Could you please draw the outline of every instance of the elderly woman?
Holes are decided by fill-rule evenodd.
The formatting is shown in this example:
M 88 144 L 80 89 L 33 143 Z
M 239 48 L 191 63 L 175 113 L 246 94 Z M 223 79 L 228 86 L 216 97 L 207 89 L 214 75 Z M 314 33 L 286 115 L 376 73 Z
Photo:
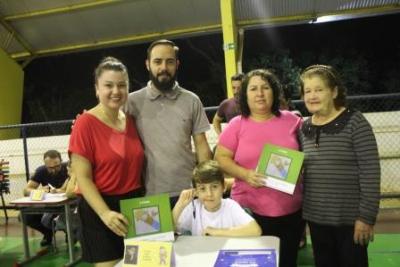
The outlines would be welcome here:
M 144 157 L 144 151 L 135 126 L 133 118 L 125 115 L 121 110 L 127 100 L 129 82 L 127 69 L 119 60 L 107 56 L 97 67 L 94 71 L 96 95 L 99 101 L 97 105 L 79 117 L 76 122 L 70 137 L 69 152 L 71 154 L 72 168 L 77 180 L 80 193 L 78 210 L 82 225 L 82 235 L 81 242 L 83 259 L 88 262 L 95 263 L 95 266 L 113 266 L 122 258 L 124 251 L 123 237 L 127 234 L 128 221 L 120 212 L 119 200 L 124 199 L 138 197 L 143 195 L 141 180 L 141 174 Z
M 230 196 L 243 207 L 251 209 L 255 219 L 262 229 L 263 235 L 271 235 L 278 236 L 281 241 L 280 266 L 296 266 L 298 245 L 302 232 L 304 223 L 301 217 L 302 194 L 300 186 L 296 186 L 295 193 L 291 195 L 269 188 L 265 187 L 264 182 L 265 177 L 255 171 L 263 148 L 266 143 L 298 150 L 299 146 L 297 139 L 297 133 L 301 123 L 301 118 L 288 111 L 279 111 L 281 86 L 276 76 L 267 70 L 260 69 L 251 71 L 245 76 L 240 94 L 240 107 L 242 115 L 232 119 L 220 136 L 216 152 L 216 159 L 224 171 L 235 179 Z
M 305 105 L 312 116 L 304 122 L 301 130 L 300 139 L 305 154 L 304 195 L 303 216 L 309 224 L 316 266 L 368 266 L 367 248 L 368 242 L 373 240 L 373 228 L 379 208 L 380 182 L 380 168 L 376 141 L 370 125 L 360 112 L 345 107 L 345 89 L 338 74 L 331 66 L 319 65 L 314 65 L 305 69 L 301 76 L 301 93 L 304 97 Z

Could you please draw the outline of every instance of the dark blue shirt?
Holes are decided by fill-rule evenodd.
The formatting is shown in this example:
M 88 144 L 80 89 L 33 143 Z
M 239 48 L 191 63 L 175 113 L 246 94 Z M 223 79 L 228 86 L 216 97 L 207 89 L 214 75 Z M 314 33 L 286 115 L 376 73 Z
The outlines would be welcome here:
M 61 168 L 59 172 L 55 174 L 50 174 L 44 164 L 36 169 L 34 174 L 31 178 L 31 180 L 36 182 L 44 186 L 48 185 L 50 183 L 53 187 L 58 188 L 60 188 L 68 177 L 67 168 L 67 163 L 61 163 Z

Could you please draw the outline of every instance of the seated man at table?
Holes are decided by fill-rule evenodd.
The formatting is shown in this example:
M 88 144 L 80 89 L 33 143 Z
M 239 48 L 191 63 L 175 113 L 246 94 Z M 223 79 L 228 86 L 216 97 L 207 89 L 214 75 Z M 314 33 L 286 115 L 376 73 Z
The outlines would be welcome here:
M 78 187 L 77 185 L 76 176 L 73 172 L 71 166 L 71 161 L 67 161 L 67 170 L 68 176 L 63 185 L 59 188 L 57 188 L 57 192 L 64 193 L 67 198 L 72 199 L 77 199 L 77 193 Z M 52 228 L 53 223 L 55 223 L 54 230 L 59 231 L 60 230 L 66 232 L 66 222 L 65 213 L 63 213 L 56 215 L 45 213 L 41 219 L 42 224 L 48 228 Z M 77 212 L 77 208 L 73 208 L 71 212 L 70 217 L 71 226 L 72 230 L 72 238 L 74 245 L 78 240 L 79 233 L 80 227 L 79 217 Z M 68 242 L 68 238 L 66 235 L 66 242 Z
M 229 236 L 233 237 L 238 236 L 257 236 L 261 235 L 261 229 L 254 219 L 242 209 L 238 203 L 231 199 L 222 199 L 225 185 L 223 172 L 221 171 L 217 162 L 212 160 L 208 160 L 201 163 L 194 169 L 192 182 L 194 189 L 183 190 L 173 210 L 173 218 L 177 232 L 184 233 L 190 231 L 192 235 Z M 193 198 L 197 195 L 197 199 Z
M 45 164 L 37 168 L 34 174 L 30 179 L 24 189 L 24 195 L 29 196 L 32 190 L 41 190 L 47 193 L 56 193 L 63 192 L 61 188 L 68 176 L 67 171 L 67 164 L 62 162 L 61 156 L 59 152 L 55 150 L 50 150 L 45 152 L 43 158 Z M 26 216 L 26 224 L 32 228 L 42 233 L 43 234 L 43 238 L 40 244 L 42 246 L 46 246 L 51 244 L 52 240 L 52 230 L 43 225 L 41 221 L 43 214 L 30 214 Z

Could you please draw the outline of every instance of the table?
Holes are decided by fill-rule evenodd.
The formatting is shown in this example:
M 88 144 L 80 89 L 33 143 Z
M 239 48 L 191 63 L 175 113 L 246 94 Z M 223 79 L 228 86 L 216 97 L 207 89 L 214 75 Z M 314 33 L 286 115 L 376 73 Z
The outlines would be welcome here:
M 275 249 L 277 258 L 277 265 L 279 265 L 279 252 L 280 242 L 278 237 L 270 236 L 248 237 L 239 237 L 235 238 L 231 237 L 194 236 L 193 236 L 179 236 L 173 245 L 175 255 L 176 267 L 213 267 L 218 255 L 220 249 L 259 249 L 264 248 L 271 249 Z M 115 266 L 116 267 L 122 267 L 122 260 Z
M 10 204 L 15 205 L 16 208 L 20 210 L 21 214 L 23 233 L 24 254 L 25 258 L 24 262 L 20 263 L 21 264 L 27 263 L 35 258 L 30 256 L 29 244 L 27 227 L 26 222 L 26 214 L 37 214 L 50 213 L 59 214 L 64 211 L 66 220 L 66 228 L 68 240 L 69 240 L 68 245 L 69 261 L 65 266 L 71 266 L 78 262 L 81 259 L 75 259 L 74 255 L 72 238 L 71 217 L 71 206 L 76 205 L 76 199 L 70 199 L 65 196 L 48 197 L 51 195 L 48 195 L 44 200 L 38 201 L 33 201 L 28 197 L 17 199 L 10 202 Z

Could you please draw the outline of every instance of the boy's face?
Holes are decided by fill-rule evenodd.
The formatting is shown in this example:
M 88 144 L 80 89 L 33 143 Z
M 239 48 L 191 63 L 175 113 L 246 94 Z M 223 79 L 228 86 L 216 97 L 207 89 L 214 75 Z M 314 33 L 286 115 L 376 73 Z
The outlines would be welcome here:
M 200 202 L 203 204 L 206 210 L 212 212 L 216 211 L 220 208 L 221 204 L 221 202 L 224 190 L 224 185 L 219 182 L 215 181 L 217 182 L 205 183 L 200 183 L 196 184 L 196 193 Z

